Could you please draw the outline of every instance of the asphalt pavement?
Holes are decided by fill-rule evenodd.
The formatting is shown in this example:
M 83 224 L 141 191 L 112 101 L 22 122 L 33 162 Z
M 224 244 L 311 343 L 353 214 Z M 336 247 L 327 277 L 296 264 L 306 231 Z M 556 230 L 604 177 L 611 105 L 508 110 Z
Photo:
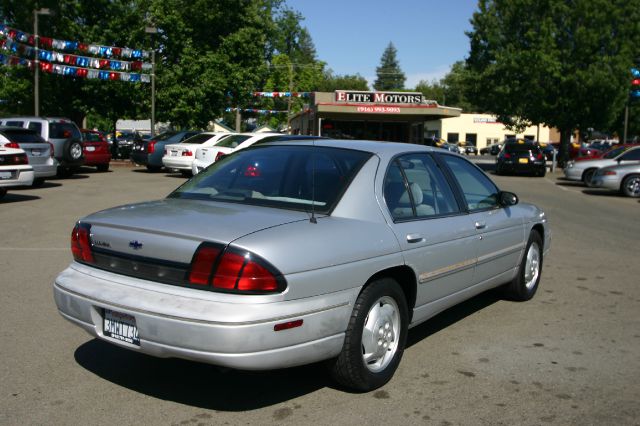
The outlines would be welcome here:
M 320 364 L 270 372 L 243 372 L 174 359 L 157 359 L 122 349 L 95 339 L 61 318 L 52 299 L 52 281 L 71 261 L 69 240 L 74 221 L 89 213 L 112 206 L 164 197 L 185 180 L 178 174 L 154 173 L 124 163 L 103 174 L 87 169 L 71 178 L 48 181 L 42 188 L 11 190 L 0 203 L 0 425 L 49 424 L 231 424 L 334 425 L 338 424 L 519 425 L 640 425 L 640 261 L 640 202 L 608 192 L 590 189 L 560 179 L 560 171 L 542 178 L 491 175 L 501 188 L 517 193 L 522 202 L 534 202 L 546 210 L 553 233 L 552 250 L 544 261 L 541 287 L 532 302 L 520 303 L 504 301 L 494 292 L 483 294 L 445 312 L 410 331 L 407 351 L 392 381 L 377 391 L 361 394 L 346 392 L 332 384 Z M 491 170 L 490 160 L 481 167 Z

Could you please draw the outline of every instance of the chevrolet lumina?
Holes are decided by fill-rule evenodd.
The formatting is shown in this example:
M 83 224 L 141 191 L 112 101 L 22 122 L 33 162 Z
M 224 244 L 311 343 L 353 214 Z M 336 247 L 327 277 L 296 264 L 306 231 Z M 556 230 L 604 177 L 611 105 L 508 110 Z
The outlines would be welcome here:
M 258 370 L 282 368 L 326 360 L 333 378 L 344 386 L 366 392 L 381 386 L 391 379 L 403 354 L 408 330 L 449 307 L 489 289 L 502 286 L 510 298 L 521 302 L 534 296 L 540 281 L 544 254 L 549 250 L 551 235 L 544 212 L 536 206 L 520 202 L 515 194 L 501 190 L 478 168 L 460 155 L 429 147 L 397 143 L 317 139 L 265 143 L 227 155 L 161 200 L 122 206 L 94 213 L 78 221 L 70 235 L 74 262 L 55 279 L 53 297 L 62 316 L 97 337 L 125 348 L 159 357 L 176 357 L 240 369 Z

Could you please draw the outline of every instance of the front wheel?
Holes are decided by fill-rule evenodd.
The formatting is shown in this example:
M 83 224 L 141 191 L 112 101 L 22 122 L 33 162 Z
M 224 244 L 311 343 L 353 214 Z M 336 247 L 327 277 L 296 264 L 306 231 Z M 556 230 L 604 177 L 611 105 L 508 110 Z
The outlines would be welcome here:
M 582 179 L 584 184 L 588 187 L 592 187 L 591 181 L 596 172 L 596 169 L 587 169 L 583 174 Z
M 621 188 L 623 194 L 628 197 L 636 198 L 640 197 L 640 175 L 632 175 L 625 177 L 622 183 Z
M 514 280 L 506 285 L 504 289 L 508 298 L 517 301 L 526 301 L 531 299 L 536 293 L 541 277 L 543 257 L 542 249 L 543 245 L 542 239 L 539 233 L 534 230 L 530 234 L 525 253 L 518 270 L 517 275 Z
M 408 309 L 405 295 L 396 281 L 390 278 L 381 278 L 370 283 L 358 296 L 348 325 L 342 350 L 337 359 L 330 364 L 330 372 L 337 382 L 349 388 L 360 391 L 368 391 L 381 387 L 391 379 L 399 364 L 403 354 L 408 328 Z

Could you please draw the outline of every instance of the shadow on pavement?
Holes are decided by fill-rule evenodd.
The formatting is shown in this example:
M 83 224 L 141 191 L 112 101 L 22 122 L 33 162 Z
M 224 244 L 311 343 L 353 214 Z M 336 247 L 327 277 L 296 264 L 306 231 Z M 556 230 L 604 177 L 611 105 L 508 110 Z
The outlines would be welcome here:
M 623 197 L 623 195 L 618 192 L 605 189 L 586 189 L 581 192 L 588 195 L 602 196 L 609 197 Z
M 2 198 L 0 198 L 0 204 L 6 204 L 13 203 L 30 201 L 39 199 L 42 197 L 37 196 L 17 194 L 12 189 Z
M 97 338 L 78 347 L 74 354 L 76 362 L 85 369 L 108 381 L 131 390 L 156 398 L 201 408 L 224 411 L 246 411 L 270 406 L 285 402 L 328 386 L 333 386 L 322 364 L 315 364 L 287 369 L 259 372 L 233 370 L 200 363 L 177 359 L 161 359 L 138 353 L 112 345 Z
M 47 180 L 61 181 L 70 180 L 74 180 L 85 179 L 89 178 L 89 176 L 85 174 L 72 174 L 74 175 L 66 176 L 58 176 L 48 177 Z

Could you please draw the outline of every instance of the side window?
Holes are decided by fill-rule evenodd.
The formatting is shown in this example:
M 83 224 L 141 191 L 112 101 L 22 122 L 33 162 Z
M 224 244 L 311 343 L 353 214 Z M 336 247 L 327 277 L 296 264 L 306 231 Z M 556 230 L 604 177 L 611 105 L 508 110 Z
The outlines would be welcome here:
M 494 208 L 498 206 L 498 189 L 495 185 L 483 172 L 463 158 L 450 155 L 441 155 L 441 157 L 449 167 L 460 187 L 463 193 L 467 207 L 471 211 L 476 211 Z
M 16 127 L 23 127 L 24 123 L 23 121 L 6 121 L 5 126 Z
M 445 178 L 430 155 L 426 154 L 409 154 L 397 158 L 390 164 L 384 183 L 384 195 L 385 201 L 393 218 L 397 220 L 405 219 L 424 218 L 451 214 L 459 211 L 454 195 Z
M 42 134 L 42 123 L 38 122 L 30 122 L 28 126 L 29 129 L 37 131 L 40 134 Z
M 620 160 L 627 161 L 636 161 L 640 160 L 640 149 L 636 149 L 627 152 L 620 157 Z

